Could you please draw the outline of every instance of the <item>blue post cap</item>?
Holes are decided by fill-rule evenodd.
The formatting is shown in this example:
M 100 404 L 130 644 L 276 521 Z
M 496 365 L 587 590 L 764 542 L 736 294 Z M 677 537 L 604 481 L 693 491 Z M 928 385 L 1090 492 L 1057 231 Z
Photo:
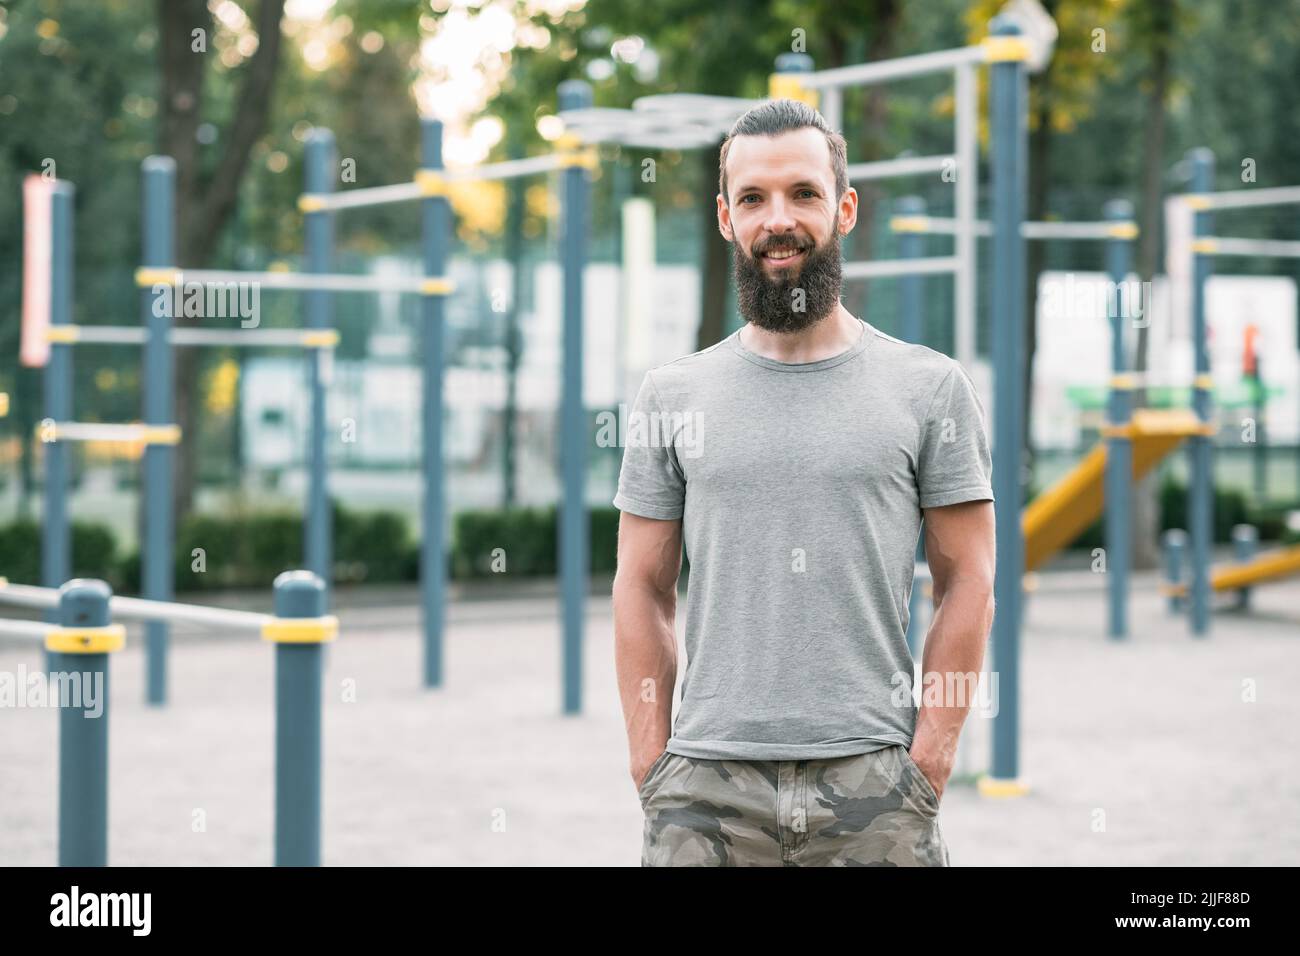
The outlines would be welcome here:
M 431 117 L 421 117 L 420 124 L 421 146 L 421 167 L 427 169 L 437 169 L 443 166 L 442 150 L 443 144 L 443 123 L 438 119 Z
M 273 582 L 275 616 L 279 618 L 316 618 L 325 616 L 327 597 L 324 581 L 317 575 L 307 570 L 283 571 Z
M 896 202 L 895 209 L 897 214 L 906 216 L 917 215 L 924 215 L 926 211 L 926 205 L 925 201 L 922 197 L 915 195 L 908 195 L 899 198 Z
M 989 21 L 989 34 L 993 36 L 1014 36 L 1022 34 L 1022 28 L 1013 18 L 1005 14 L 999 14 Z
M 786 52 L 775 57 L 775 73 L 809 73 L 814 71 L 814 60 L 808 53 Z
M 58 614 L 60 626 L 66 628 L 82 628 L 105 627 L 110 624 L 109 602 L 113 591 L 105 581 L 94 579 L 71 579 L 60 587 Z
M 557 87 L 558 108 L 563 111 L 590 108 L 593 102 L 593 97 L 591 85 L 585 81 L 577 79 L 562 81 Z
M 1134 214 L 1134 207 L 1130 201 L 1123 199 L 1113 199 L 1105 203 L 1103 207 L 1103 216 L 1105 220 L 1120 221 L 1132 221 Z
M 142 160 L 142 169 L 145 174 L 156 173 L 175 174 L 175 161 L 172 157 L 164 155 L 151 155 Z

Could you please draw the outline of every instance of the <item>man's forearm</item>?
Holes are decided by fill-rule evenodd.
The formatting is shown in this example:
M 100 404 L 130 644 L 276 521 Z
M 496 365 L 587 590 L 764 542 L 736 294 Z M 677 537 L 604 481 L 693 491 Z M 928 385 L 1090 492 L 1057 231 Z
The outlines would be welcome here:
M 930 762 L 948 772 L 955 757 L 960 732 L 972 703 L 992 622 L 994 605 L 992 587 L 978 578 L 954 581 L 939 600 L 925 641 L 922 660 L 921 701 L 911 753 L 919 764 Z
M 676 591 L 660 592 L 647 587 L 623 584 L 616 580 L 613 595 L 616 672 L 633 764 L 640 760 L 647 765 L 662 751 L 671 734 L 672 698 L 675 685 L 677 646 L 675 630 Z

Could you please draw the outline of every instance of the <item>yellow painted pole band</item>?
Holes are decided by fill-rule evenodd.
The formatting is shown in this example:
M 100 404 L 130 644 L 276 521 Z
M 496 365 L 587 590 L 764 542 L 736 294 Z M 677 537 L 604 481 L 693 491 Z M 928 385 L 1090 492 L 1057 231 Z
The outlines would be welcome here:
M 135 280 L 138 287 L 149 287 L 160 284 L 173 285 L 180 281 L 180 270 L 168 267 L 161 267 L 157 268 L 140 268 L 135 271 Z
M 559 135 L 553 142 L 554 149 L 557 151 L 575 151 L 583 147 L 583 142 L 577 133 L 570 132 L 566 132 Z
M 1209 197 L 1201 194 L 1185 194 L 1183 197 L 1184 202 L 1188 204 L 1193 210 L 1205 210 L 1211 208 L 1211 201 Z
M 1137 387 L 1137 377 L 1131 374 L 1121 373 L 1111 377 L 1109 381 L 1109 387 L 1113 390 L 1131 390 Z
M 1217 252 L 1218 248 L 1218 244 L 1215 240 L 1208 238 L 1194 239 L 1191 245 L 1192 251 L 1199 254 L 1213 254 Z
M 926 233 L 930 231 L 931 222 L 928 216 L 895 216 L 890 218 L 890 227 L 894 232 L 917 233 Z
M 1211 374 L 1199 374 L 1194 377 L 1193 382 L 1193 387 L 1199 389 L 1212 389 L 1214 386 L 1214 380 Z
M 423 281 L 420 286 L 420 294 L 425 295 L 450 295 L 454 290 L 454 282 L 446 278 L 428 278 Z
M 599 167 L 599 158 L 597 150 L 592 148 L 573 151 L 563 151 L 558 154 L 558 158 L 561 168 L 583 167 L 590 170 Z
M 100 627 L 74 628 L 54 627 L 46 634 L 45 647 L 48 651 L 71 654 L 91 654 L 110 653 L 121 649 L 125 643 L 126 629 L 121 623 Z
M 774 99 L 790 99 L 802 102 L 814 108 L 818 108 L 818 91 L 806 88 L 800 81 L 800 74 L 794 73 L 774 73 L 769 76 L 769 98 Z
M 1139 229 L 1136 223 L 1132 222 L 1117 222 L 1108 226 L 1107 233 L 1109 237 L 1121 239 L 1136 239 L 1139 234 Z
M 74 343 L 80 340 L 80 327 L 73 325 L 54 325 L 46 327 L 46 340 L 52 343 L 67 344 Z
M 181 427 L 176 424 L 165 424 L 161 425 L 148 425 L 142 426 L 140 440 L 147 444 L 166 445 L 178 445 L 181 439 Z
M 305 213 L 317 212 L 322 211 L 325 207 L 325 202 L 324 197 L 318 195 L 304 194 L 299 197 L 298 202 L 298 206 L 299 210 Z
M 4 417 L 8 415 L 9 411 L 9 397 L 8 393 L 0 392 L 0 417 Z
M 338 330 L 328 329 L 330 330 L 309 331 L 303 332 L 300 340 L 303 346 L 318 348 L 333 348 L 337 346 L 340 338 Z
M 336 639 L 338 628 L 337 616 L 329 615 L 321 618 L 272 618 L 263 625 L 262 636 L 266 640 L 278 643 L 324 643 Z
M 1029 59 L 1029 46 L 1025 38 L 1017 36 L 991 36 L 983 39 L 980 45 L 984 52 L 984 58 L 986 62 L 1022 62 Z
M 0 587 L 4 587 L 8 585 L 8 581 L 6 577 L 0 576 Z
M 996 798 L 1006 798 L 1023 796 L 1029 794 L 1029 787 L 1027 783 L 1018 779 L 1000 779 L 987 776 L 979 777 L 977 788 L 981 796 Z
M 419 187 L 422 197 L 441 197 L 449 195 L 449 185 L 441 170 L 429 169 L 418 169 L 415 175 L 415 182 Z

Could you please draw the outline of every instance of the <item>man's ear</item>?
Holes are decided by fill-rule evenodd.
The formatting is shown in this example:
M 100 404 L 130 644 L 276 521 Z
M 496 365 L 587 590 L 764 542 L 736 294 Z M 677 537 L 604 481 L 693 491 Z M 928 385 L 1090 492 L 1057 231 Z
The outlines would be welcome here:
M 726 241 L 730 242 L 734 242 L 734 232 L 730 218 L 730 213 L 729 208 L 722 194 L 716 195 L 718 227 L 721 234 Z

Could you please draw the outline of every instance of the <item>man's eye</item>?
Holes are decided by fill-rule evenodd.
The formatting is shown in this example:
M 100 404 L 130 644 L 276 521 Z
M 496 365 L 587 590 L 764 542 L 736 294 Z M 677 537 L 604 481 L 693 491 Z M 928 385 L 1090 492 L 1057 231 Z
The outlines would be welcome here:
M 751 199 L 756 199 L 759 197 L 755 194 L 750 194 L 742 197 L 741 201 L 743 204 L 746 200 Z
M 816 196 L 815 191 L 809 189 L 800 190 L 800 194 L 806 194 L 810 196 Z

